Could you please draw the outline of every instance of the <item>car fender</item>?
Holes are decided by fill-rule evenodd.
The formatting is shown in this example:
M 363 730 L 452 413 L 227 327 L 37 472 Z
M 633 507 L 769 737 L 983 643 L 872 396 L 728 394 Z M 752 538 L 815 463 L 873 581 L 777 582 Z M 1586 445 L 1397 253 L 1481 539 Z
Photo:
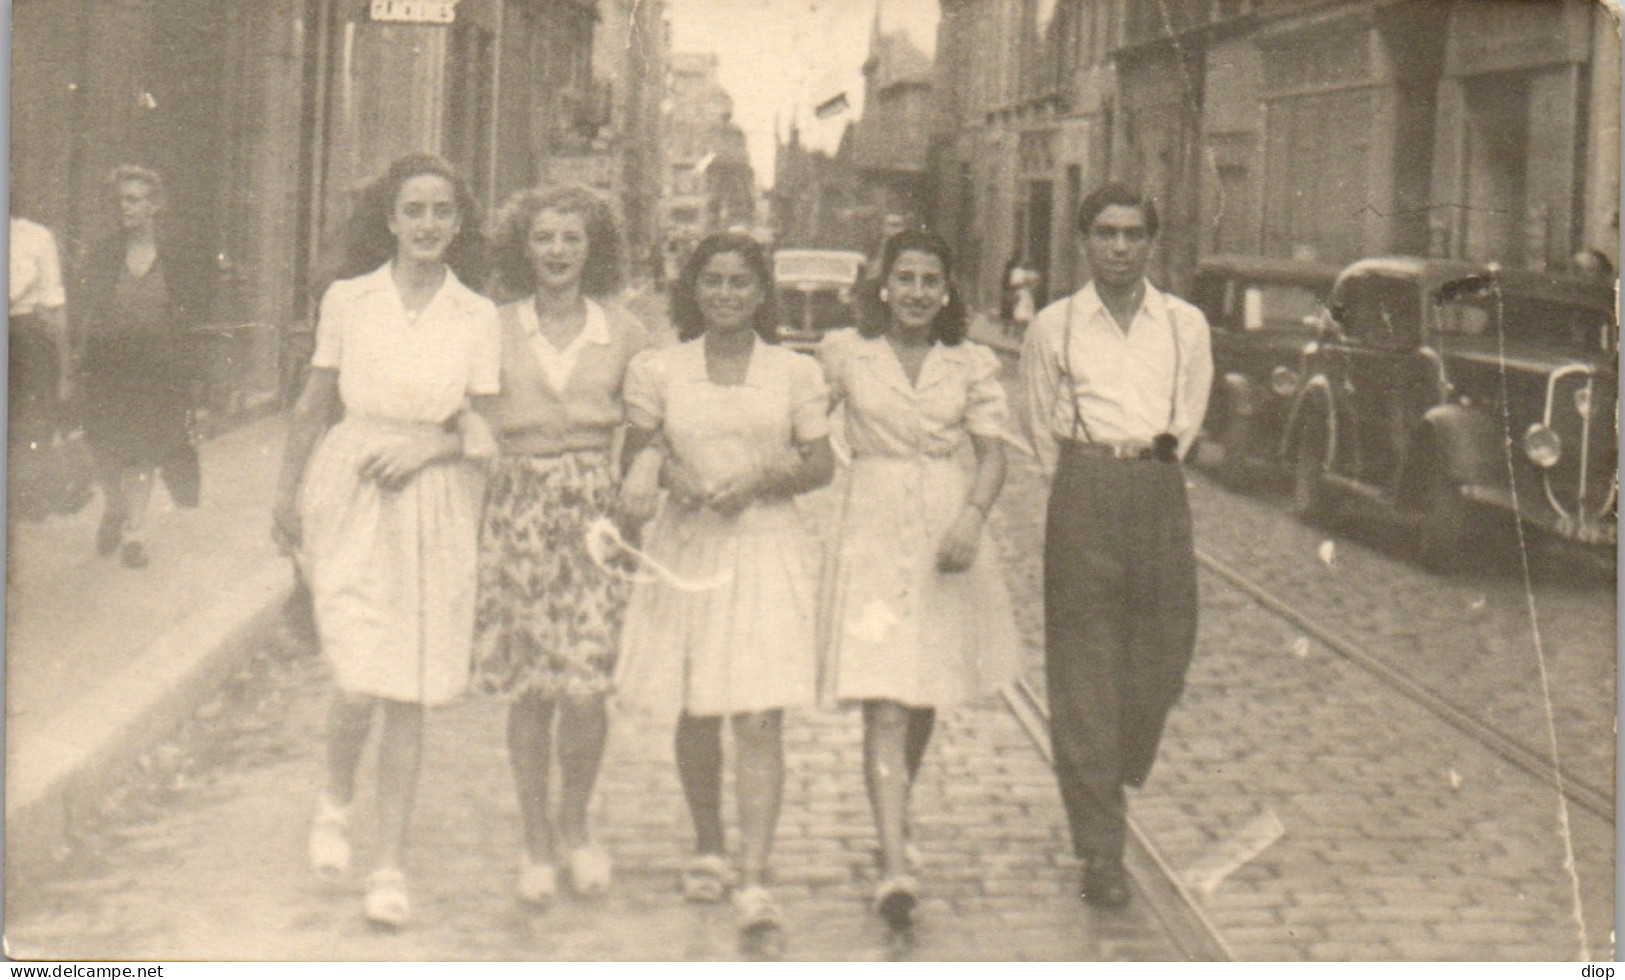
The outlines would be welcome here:
M 1318 411 L 1326 423 L 1327 459 L 1336 459 L 1338 427 L 1330 383 L 1324 374 L 1315 374 L 1305 382 L 1293 401 L 1288 414 L 1281 445 L 1281 458 L 1289 460 L 1294 457 L 1300 424 Z
M 1434 458 L 1423 457 L 1420 453 L 1411 453 L 1411 465 L 1407 465 L 1406 485 L 1414 485 L 1422 466 L 1436 464 L 1440 458 L 1451 481 L 1459 485 L 1503 485 L 1506 481 L 1506 463 L 1502 454 L 1504 439 L 1498 422 L 1478 409 L 1452 403 L 1433 406 L 1423 414 L 1421 429 L 1412 445 L 1418 449 L 1431 449 Z

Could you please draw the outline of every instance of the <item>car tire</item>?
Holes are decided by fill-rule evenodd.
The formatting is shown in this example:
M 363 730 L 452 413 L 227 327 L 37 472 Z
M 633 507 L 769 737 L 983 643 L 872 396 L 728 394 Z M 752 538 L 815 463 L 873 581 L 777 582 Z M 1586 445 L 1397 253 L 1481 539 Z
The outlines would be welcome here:
M 1312 418 L 1299 427 L 1294 443 L 1291 511 L 1299 520 L 1312 525 L 1324 524 L 1329 520 L 1334 508 L 1334 491 L 1325 478 L 1328 461 L 1326 436 L 1315 423 L 1319 420 Z
M 1419 563 L 1431 571 L 1446 575 L 1460 569 L 1465 549 L 1468 524 L 1468 504 L 1443 466 L 1430 466 L 1423 486 L 1419 512 L 1420 528 L 1415 538 Z

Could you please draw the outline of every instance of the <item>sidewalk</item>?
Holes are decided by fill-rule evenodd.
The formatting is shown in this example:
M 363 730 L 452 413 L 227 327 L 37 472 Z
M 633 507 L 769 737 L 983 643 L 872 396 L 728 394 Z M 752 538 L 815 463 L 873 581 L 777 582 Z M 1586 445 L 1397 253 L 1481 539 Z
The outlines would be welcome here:
M 98 793 L 163 736 L 251 652 L 253 641 L 275 622 L 292 581 L 290 564 L 278 554 L 268 535 L 269 509 L 283 442 L 284 419 L 272 416 L 248 424 L 201 446 L 203 499 L 198 510 L 175 509 L 160 483 L 154 494 L 149 533 L 151 566 L 135 571 L 94 553 L 94 537 L 101 514 L 100 497 L 78 514 L 9 527 L 6 608 L 6 851 L 8 876 L 38 861 L 51 859 L 82 813 L 94 811 Z

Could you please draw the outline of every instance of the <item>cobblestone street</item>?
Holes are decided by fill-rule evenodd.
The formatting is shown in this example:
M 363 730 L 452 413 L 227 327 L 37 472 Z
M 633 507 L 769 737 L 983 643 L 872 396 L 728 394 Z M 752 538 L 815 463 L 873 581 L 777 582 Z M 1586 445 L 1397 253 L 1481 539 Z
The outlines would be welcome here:
M 12 957 L 77 959 L 702 960 L 738 958 L 730 908 L 684 905 L 673 884 L 690 835 L 665 733 L 632 718 L 618 718 L 597 802 L 598 825 L 618 864 L 615 888 L 599 903 L 564 899 L 547 913 L 527 914 L 510 896 L 519 846 L 498 703 L 472 698 L 431 715 L 410 862 L 416 921 L 398 936 L 373 934 L 360 919 L 360 880 L 322 886 L 304 868 L 304 834 L 319 778 L 325 666 L 307 650 L 268 647 L 175 738 L 157 747 L 49 875 L 11 893 L 6 937 Z M 1150 782 L 1131 799 L 1132 815 L 1240 960 L 1601 960 L 1613 956 L 1613 824 L 1573 806 L 1563 812 L 1557 794 L 1211 574 L 1203 573 L 1199 653 Z M 861 783 L 856 715 L 796 714 L 787 721 L 789 776 L 774 865 L 789 921 L 792 960 L 1167 960 L 1181 955 L 1144 901 L 1119 914 L 1098 914 L 1080 903 L 1054 779 L 1012 713 L 997 701 L 943 717 L 914 804 L 925 892 L 913 951 L 898 951 L 865 906 L 874 881 L 874 831 Z M 1377 546 L 1300 527 L 1272 496 L 1238 496 L 1191 471 L 1198 544 L 1478 713 L 1541 745 L 1542 707 L 1528 610 L 1537 610 L 1562 760 L 1612 786 L 1612 585 L 1546 568 L 1530 597 L 1505 573 L 1436 579 Z M 1040 682 L 1039 548 L 1044 486 L 1024 460 L 1017 456 L 993 523 L 1030 651 L 1029 680 Z M 371 794 L 363 784 L 357 866 L 366 867 Z M 837 491 L 825 491 L 806 511 L 820 521 Z

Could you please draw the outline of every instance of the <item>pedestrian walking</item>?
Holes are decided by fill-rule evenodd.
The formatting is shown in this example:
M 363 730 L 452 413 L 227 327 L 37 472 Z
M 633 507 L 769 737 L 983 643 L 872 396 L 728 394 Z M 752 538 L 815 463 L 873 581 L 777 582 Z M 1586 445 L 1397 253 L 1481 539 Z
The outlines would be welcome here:
M 1011 296 L 1010 311 L 1008 322 L 1011 331 L 1016 338 L 1023 337 L 1035 314 L 1035 292 L 1040 278 L 1038 273 L 1028 268 L 1023 263 L 1017 265 L 1009 273 L 1007 283 Z
M 588 810 L 607 739 L 606 705 L 630 583 L 630 567 L 614 567 L 591 553 L 595 524 L 616 519 L 618 476 L 612 461 L 612 443 L 624 424 L 623 383 L 630 358 L 648 345 L 648 334 L 634 316 L 610 301 L 624 285 L 620 229 L 608 201 L 584 187 L 521 190 L 503 208 L 495 236 L 495 266 L 502 293 L 522 297 L 497 309 L 502 334 L 501 393 L 476 399 L 474 405 L 494 430 L 501 451 L 491 475 L 480 533 L 479 580 L 473 677 L 478 690 L 510 697 L 507 739 L 524 832 L 517 893 L 525 902 L 542 905 L 556 896 L 558 855 L 576 894 L 595 897 L 609 888 L 610 856 L 588 831 Z M 550 817 L 549 793 L 554 748 L 558 758 L 558 818 Z
M 816 360 L 773 345 L 772 270 L 763 247 L 747 236 L 723 233 L 702 239 L 673 288 L 671 315 L 683 344 L 639 355 L 629 368 L 625 396 L 631 426 L 628 447 L 637 470 L 658 438 L 667 453 L 664 480 L 670 492 L 649 532 L 647 554 L 670 575 L 634 587 L 617 676 L 619 696 L 626 705 L 677 717 L 676 761 L 697 837 L 697 853 L 681 874 L 682 894 L 692 901 L 720 901 L 731 883 L 721 813 L 721 721 L 731 719 L 736 751 L 735 785 L 743 850 L 734 900 L 746 944 L 772 956 L 783 943 L 782 914 L 767 887 L 769 855 L 780 808 L 784 775 L 782 732 L 784 710 L 815 703 L 814 593 L 818 559 L 816 538 L 804 526 L 791 498 L 828 483 L 834 468 L 828 433 L 828 391 Z M 628 508 L 636 516 L 649 511 L 648 481 L 628 479 Z
M 310 375 L 292 415 L 283 467 L 275 499 L 273 533 L 285 549 L 298 550 L 311 589 L 321 648 L 337 687 L 328 718 L 326 782 L 310 832 L 309 857 L 318 874 L 341 876 L 350 862 L 349 824 L 358 765 L 376 710 L 382 714 L 378 755 L 376 868 L 367 879 L 364 909 L 369 922 L 399 928 L 411 914 L 403 858 L 421 759 L 424 707 L 454 700 L 467 686 L 474 621 L 477 539 L 485 473 L 469 456 L 495 456 L 489 436 L 464 409 L 468 396 L 496 394 L 499 381 L 499 333 L 494 305 L 464 285 L 455 269 L 471 269 L 479 246 L 474 201 L 466 185 L 447 164 L 430 155 L 400 157 L 364 192 L 352 221 L 344 278 L 333 283 L 322 299 Z M 341 406 L 343 419 L 328 427 Z
M 882 256 L 878 289 L 865 298 L 870 309 L 858 330 L 832 333 L 819 350 L 834 402 L 844 405 L 852 472 L 821 589 L 821 694 L 826 704 L 861 704 L 864 724 L 864 777 L 881 844 L 881 875 L 872 906 L 895 929 L 907 927 L 918 896 L 907 816 L 910 792 L 929 742 L 938 709 L 975 700 L 1016 679 L 1020 669 L 1019 640 L 1006 587 L 983 525 L 1005 479 L 1003 440 L 1006 406 L 996 354 L 966 339 L 967 313 L 951 279 L 951 257 L 944 241 L 926 230 L 908 230 L 890 239 Z M 975 469 L 968 475 L 958 457 L 968 440 L 975 453 Z
M 1150 772 L 1166 718 L 1182 691 L 1196 636 L 1197 592 L 1190 514 L 1181 462 L 1201 428 L 1212 378 L 1209 327 L 1197 308 L 1156 288 L 1144 276 L 1159 222 L 1154 201 L 1121 184 L 1104 184 L 1079 205 L 1077 222 L 1092 281 L 1039 313 L 1024 344 L 1021 361 L 1026 390 L 1024 421 L 1043 468 L 1053 479 L 1048 505 L 1044 559 L 1046 673 L 1055 767 L 1076 853 L 1085 863 L 1081 896 L 1093 905 L 1117 908 L 1130 900 L 1122 859 L 1126 827 L 1125 786 L 1140 787 Z
M 108 182 L 119 210 L 119 230 L 96 245 L 86 259 L 80 284 L 85 354 L 83 363 L 86 435 L 95 456 L 106 505 L 95 542 L 98 555 L 119 554 L 125 567 L 147 567 L 147 519 L 155 475 L 161 473 L 172 498 L 178 505 L 196 507 L 200 500 L 200 471 L 188 424 L 194 374 L 187 345 L 187 333 L 207 316 L 212 270 L 206 258 L 169 235 L 162 218 L 168 200 L 164 183 L 157 171 L 126 164 L 114 169 Z
M 48 227 L 14 215 L 9 222 L 9 288 L 8 407 L 9 413 L 8 464 L 11 473 L 9 507 L 13 517 L 38 518 L 54 511 L 73 512 L 89 500 L 88 486 L 72 481 L 71 461 L 66 450 L 57 445 L 63 429 L 63 408 L 73 396 L 74 358 L 66 314 L 66 297 L 57 242 Z

